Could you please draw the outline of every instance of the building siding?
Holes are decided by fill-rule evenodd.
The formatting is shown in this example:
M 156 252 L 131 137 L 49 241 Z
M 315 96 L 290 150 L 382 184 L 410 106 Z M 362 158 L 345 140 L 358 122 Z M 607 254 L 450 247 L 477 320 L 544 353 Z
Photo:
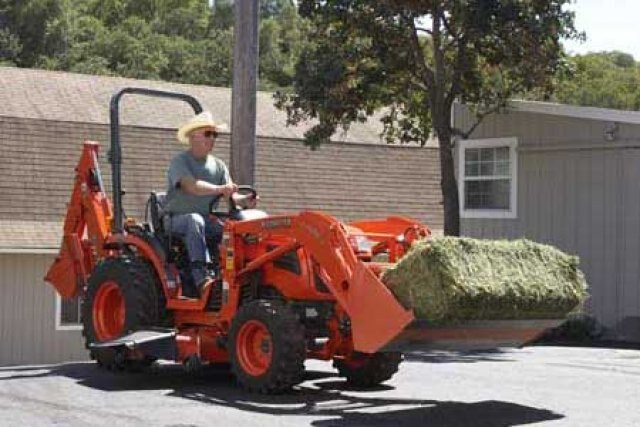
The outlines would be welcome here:
M 514 136 L 518 138 L 518 217 L 514 219 L 462 219 L 461 224 L 462 234 L 482 238 L 514 238 L 523 237 L 556 246 L 565 251 L 578 255 L 590 286 L 590 298 L 587 308 L 607 329 L 609 336 L 625 340 L 640 341 L 640 273 L 638 256 L 640 249 L 640 126 L 620 124 L 617 141 L 605 141 L 603 137 L 604 121 L 552 116 L 542 114 L 512 113 L 490 116 L 476 131 L 471 139 Z M 469 117 L 459 108 L 455 115 L 456 125 L 469 126 Z
M 0 254 L 0 286 L 3 296 L 0 301 L 0 365 L 35 364 L 43 364 L 88 359 L 88 353 L 84 348 L 81 332 L 77 330 L 55 330 L 55 294 L 53 288 L 44 282 L 42 278 L 53 259 L 53 255 L 15 254 Z

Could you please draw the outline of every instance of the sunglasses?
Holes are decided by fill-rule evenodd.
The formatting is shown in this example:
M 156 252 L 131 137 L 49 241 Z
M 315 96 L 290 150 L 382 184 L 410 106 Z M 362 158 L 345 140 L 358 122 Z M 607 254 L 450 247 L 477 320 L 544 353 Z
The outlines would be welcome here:
M 208 130 L 203 132 L 204 137 L 211 139 L 215 139 L 218 137 L 218 133 L 216 131 Z

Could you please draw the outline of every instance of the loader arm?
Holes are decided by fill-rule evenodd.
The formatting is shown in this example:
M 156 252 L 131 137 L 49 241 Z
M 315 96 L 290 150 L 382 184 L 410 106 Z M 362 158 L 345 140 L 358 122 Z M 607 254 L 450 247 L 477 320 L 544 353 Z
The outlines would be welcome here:
M 282 233 L 294 239 L 321 267 L 329 280 L 326 284 L 340 307 L 349 317 L 354 349 L 361 352 L 374 353 L 394 339 L 414 318 L 413 312 L 404 308 L 370 268 L 355 255 L 343 226 L 336 218 L 317 212 L 307 211 L 295 216 L 287 217 L 275 217 L 238 224 L 236 232 L 258 233 L 264 231 L 273 231 L 274 227 L 279 228 L 278 233 Z M 258 268 L 265 261 L 260 259 L 242 273 Z
M 113 216 L 111 204 L 105 193 L 98 162 L 98 154 L 99 146 L 97 142 L 86 141 L 83 145 L 83 149 L 75 173 L 74 184 L 64 223 L 64 232 L 59 254 L 45 276 L 45 280 L 53 285 L 61 296 L 67 298 L 73 297 L 81 293 L 86 285 L 88 275 L 94 268 L 97 259 L 106 255 L 104 244 L 110 232 L 110 227 Z
M 339 304 L 350 318 L 354 350 L 373 354 L 394 339 L 414 318 L 412 310 L 406 310 L 367 265 L 356 257 L 341 223 L 332 217 L 316 212 L 302 212 L 291 225 L 296 238 L 326 272 L 330 281 L 327 285 Z

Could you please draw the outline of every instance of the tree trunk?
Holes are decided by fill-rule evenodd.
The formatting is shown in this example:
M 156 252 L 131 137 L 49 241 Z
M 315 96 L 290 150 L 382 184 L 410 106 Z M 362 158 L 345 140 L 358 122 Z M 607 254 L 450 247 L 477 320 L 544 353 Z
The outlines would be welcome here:
M 439 141 L 440 164 L 441 170 L 441 190 L 443 198 L 444 222 L 444 234 L 450 236 L 460 236 L 460 226 L 458 191 L 455 175 L 451 139 L 451 103 L 447 102 L 446 90 L 447 72 L 445 54 L 445 49 L 441 35 L 441 30 L 445 20 L 444 11 L 439 2 L 435 2 L 432 19 L 432 38 L 434 58 L 434 81 L 432 87 L 432 93 L 430 97 L 430 105 L 433 122 Z
M 451 143 L 451 135 L 446 132 L 438 133 L 441 174 L 441 190 L 443 198 L 444 222 L 444 234 L 448 236 L 460 236 L 459 200 L 457 184 L 455 174 L 453 154 Z

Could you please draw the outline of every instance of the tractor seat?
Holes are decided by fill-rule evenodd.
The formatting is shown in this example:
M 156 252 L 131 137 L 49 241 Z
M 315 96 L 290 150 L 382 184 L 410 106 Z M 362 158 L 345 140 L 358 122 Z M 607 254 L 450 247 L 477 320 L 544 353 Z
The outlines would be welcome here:
M 166 192 L 151 192 L 149 199 L 147 203 L 147 207 L 151 226 L 153 230 L 156 234 L 165 235 L 164 224 L 164 208 L 166 204 L 167 195 Z
M 161 242 L 168 254 L 171 254 L 175 247 L 179 251 L 184 250 L 184 235 L 180 233 L 172 232 L 165 225 L 165 220 L 168 218 L 164 211 L 167 197 L 166 192 L 151 192 L 147 204 L 147 210 L 146 215 L 152 230 L 157 239 Z
M 182 245 L 185 236 L 181 233 L 171 232 L 167 229 L 166 224 L 167 215 L 164 211 L 166 203 L 167 196 L 166 192 L 151 192 L 147 205 L 148 218 L 150 221 L 151 227 L 156 236 L 168 244 L 170 241 L 178 245 Z
M 153 232 L 161 239 L 166 240 L 170 237 L 179 244 L 185 236 L 180 233 L 172 232 L 165 227 L 165 222 L 167 214 L 163 211 L 166 205 L 167 197 L 166 192 L 151 192 L 147 205 L 148 210 L 148 214 Z

